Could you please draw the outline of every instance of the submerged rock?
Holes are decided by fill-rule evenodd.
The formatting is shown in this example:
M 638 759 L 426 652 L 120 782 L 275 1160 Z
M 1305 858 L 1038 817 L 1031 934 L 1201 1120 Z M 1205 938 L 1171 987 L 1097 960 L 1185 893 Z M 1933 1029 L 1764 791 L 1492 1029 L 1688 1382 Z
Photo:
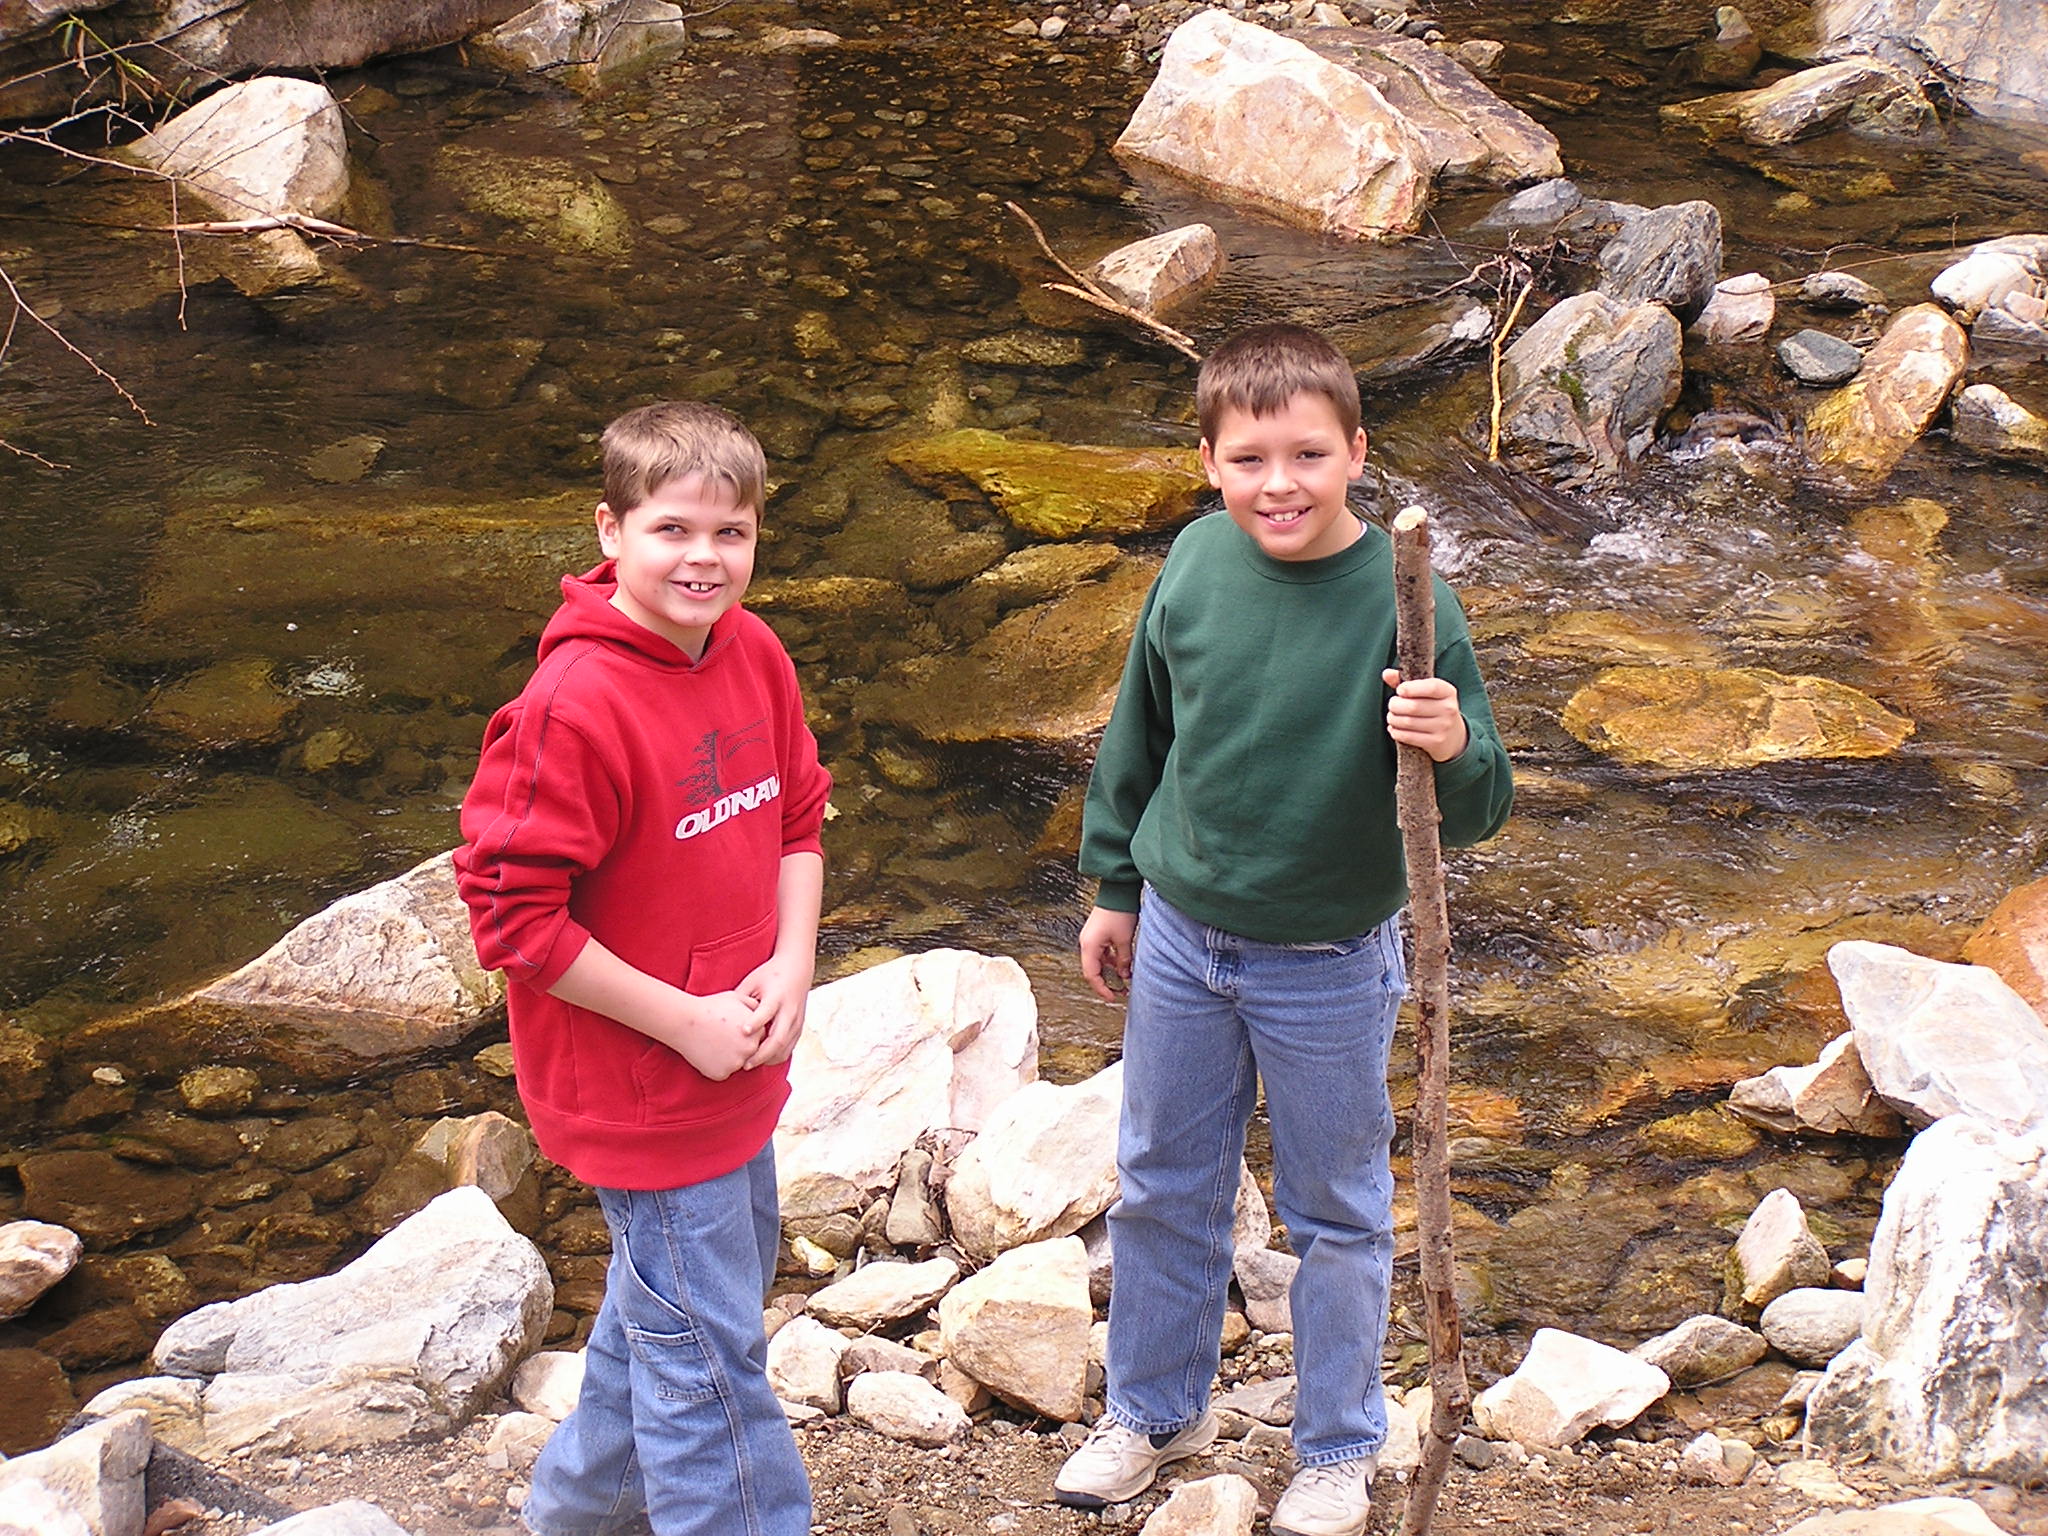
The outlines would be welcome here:
M 300 701 L 277 685 L 275 665 L 263 658 L 242 658 L 218 662 L 156 689 L 145 703 L 143 720 L 150 729 L 190 746 L 212 751 L 262 746 L 276 742 L 300 707 Z
M 1797 73 L 1761 89 L 1671 104 L 1660 109 L 1665 122 L 1714 131 L 1736 132 L 1749 143 L 1768 148 L 1843 126 L 1879 133 L 1914 135 L 1935 123 L 1934 108 L 1912 75 L 1880 58 L 1864 56 L 1840 60 Z
M 1835 1358 L 1809 1403 L 1808 1434 L 1817 1444 L 1867 1451 L 1921 1479 L 1980 1477 L 2026 1486 L 2048 1475 L 2048 1236 L 2048 1147 L 2039 1134 L 2010 1138 L 1965 1115 L 1956 1115 L 1916 1136 L 1886 1194 L 1871 1250 L 1862 1339 Z
M 1158 74 L 1114 147 L 1119 155 L 1160 165 L 1219 193 L 1289 221 L 1354 238 L 1385 238 L 1417 229 L 1427 202 L 1433 168 L 1425 145 L 1375 88 L 1351 71 L 1319 56 L 1302 43 L 1233 17 L 1221 9 L 1202 11 L 1175 29 L 1162 54 Z
M 1507 349 L 1502 368 L 1502 445 L 1505 456 L 1519 468 L 1551 472 L 1568 485 L 1611 477 L 1648 447 L 1665 412 L 1676 402 L 1682 382 L 1682 333 L 1678 320 L 1660 304 L 1625 305 L 1598 291 L 1576 295 L 1554 306 Z
M 1917 305 L 1900 313 L 1867 355 L 1857 379 L 1816 405 L 1808 416 L 1808 436 L 1815 457 L 1822 463 L 1872 475 L 1886 475 L 1934 420 L 1963 376 L 1968 356 L 1968 339 L 1961 327 L 1936 305 Z
M 1587 746 L 1636 762 L 1683 771 L 1741 768 L 1768 762 L 1822 758 L 1861 758 L 1887 755 L 1913 734 L 1914 723 L 1851 687 L 1824 678 L 1783 674 L 1761 668 L 1721 669 L 1687 666 L 1609 668 L 1572 696 L 1561 717 L 1564 728 Z
M 967 485 L 983 492 L 1015 527 L 1038 538 L 1119 537 L 1168 529 L 1191 515 L 1207 484 L 1195 450 L 1071 445 L 1013 438 L 983 429 L 964 429 L 898 447 L 890 460 L 918 483 L 942 489 Z
M 532 155 L 510 156 L 468 145 L 444 145 L 435 158 L 436 167 L 465 208 L 525 227 L 544 242 L 566 252 L 616 259 L 630 254 L 634 243 L 631 218 L 599 179 L 566 158 Z
M 1106 723 L 1116 695 L 1132 631 L 1160 561 L 1127 555 L 1101 580 L 1080 585 L 1054 602 L 1012 613 L 965 653 L 921 657 L 899 664 L 859 694 L 859 709 L 872 719 L 903 727 L 934 743 L 1034 741 L 1057 746 L 1075 746 Z

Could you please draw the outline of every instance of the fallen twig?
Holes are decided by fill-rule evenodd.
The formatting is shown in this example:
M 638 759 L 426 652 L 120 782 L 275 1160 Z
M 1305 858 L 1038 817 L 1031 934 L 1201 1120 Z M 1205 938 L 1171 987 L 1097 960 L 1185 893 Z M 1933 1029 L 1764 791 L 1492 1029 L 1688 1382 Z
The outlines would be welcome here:
M 1523 280 L 1503 323 L 1495 327 L 1490 349 L 1491 408 L 1488 453 L 1489 462 L 1499 463 L 1504 403 L 1501 388 L 1501 369 L 1505 344 L 1535 284 L 1534 276 L 1525 272 Z
M 1425 1536 L 1471 1399 L 1462 1354 L 1462 1329 L 1455 1289 L 1447 1125 L 1449 1049 L 1448 962 L 1451 942 L 1442 861 L 1433 764 L 1425 750 L 1403 744 L 1398 747 L 1397 808 L 1407 866 L 1414 940 L 1418 1092 L 1412 1133 L 1420 1262 L 1424 1295 L 1432 1408 L 1399 1530 L 1401 1536 Z M 1393 523 L 1398 666 L 1404 680 L 1434 675 L 1434 587 L 1430 564 L 1428 514 L 1413 505 L 1398 514 Z
M 1066 294 L 1121 318 L 1145 330 L 1199 364 L 1201 356 L 1190 337 L 1147 314 L 1117 300 L 1086 275 L 1070 265 L 1054 251 L 1038 223 L 1019 205 L 1013 201 L 1004 206 L 1030 229 L 1047 258 L 1073 280 L 1073 284 L 1048 283 L 1041 285 L 1049 290 Z

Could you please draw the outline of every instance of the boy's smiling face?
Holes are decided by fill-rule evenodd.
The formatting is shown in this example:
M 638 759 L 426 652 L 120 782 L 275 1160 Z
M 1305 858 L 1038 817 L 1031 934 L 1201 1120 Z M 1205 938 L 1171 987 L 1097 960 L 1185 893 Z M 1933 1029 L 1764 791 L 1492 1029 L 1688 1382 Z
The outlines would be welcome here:
M 1348 485 L 1362 476 L 1368 441 L 1362 428 L 1347 435 L 1334 405 L 1319 393 L 1304 391 L 1291 396 L 1278 411 L 1258 417 L 1239 407 L 1223 408 L 1212 441 L 1204 437 L 1199 451 L 1211 485 L 1222 491 L 1227 514 L 1271 557 L 1290 561 L 1313 560 L 1339 552 L 1357 539 L 1363 528 L 1344 500 Z
M 664 483 L 640 504 L 619 515 L 603 502 L 597 507 L 596 524 L 602 553 L 616 561 L 617 587 L 611 603 L 640 625 L 669 640 L 693 660 L 701 658 L 712 624 L 739 602 L 751 578 L 758 539 L 758 515 L 753 507 L 739 503 L 724 486 L 696 475 Z

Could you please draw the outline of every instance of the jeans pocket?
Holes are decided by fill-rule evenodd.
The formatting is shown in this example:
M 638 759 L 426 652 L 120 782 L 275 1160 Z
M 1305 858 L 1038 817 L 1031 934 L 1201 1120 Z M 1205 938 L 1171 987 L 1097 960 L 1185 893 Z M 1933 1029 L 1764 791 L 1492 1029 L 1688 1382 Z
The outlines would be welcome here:
M 1359 953 L 1376 938 L 1376 933 L 1367 933 L 1337 940 L 1290 943 L 1280 946 L 1288 951 L 1306 954 L 1341 956 L 1351 956 Z
M 701 1340 L 692 1332 L 659 1333 L 627 1323 L 623 1329 L 635 1362 L 650 1375 L 656 1399 L 684 1405 L 703 1403 L 719 1396 L 718 1380 Z

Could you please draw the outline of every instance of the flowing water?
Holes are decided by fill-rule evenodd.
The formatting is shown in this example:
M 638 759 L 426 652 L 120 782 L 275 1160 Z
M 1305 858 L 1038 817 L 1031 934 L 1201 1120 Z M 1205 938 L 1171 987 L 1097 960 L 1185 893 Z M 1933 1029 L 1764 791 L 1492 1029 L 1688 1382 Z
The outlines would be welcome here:
M 43 312 L 132 389 L 154 426 L 30 329 L 0 370 L 0 435 L 69 467 L 0 459 L 0 1012 L 47 1035 L 236 965 L 320 905 L 457 841 L 456 809 L 486 717 L 521 681 L 558 572 L 589 563 L 596 431 L 625 405 L 672 393 L 717 398 L 761 431 L 778 481 L 763 575 L 900 575 L 933 532 L 999 552 L 1028 542 L 973 497 L 942 507 L 891 469 L 888 449 L 953 424 L 1126 446 L 1191 443 L 1191 367 L 1170 351 L 1038 294 L 1050 272 L 1002 201 L 1024 201 L 1061 250 L 1086 255 L 1198 216 L 1215 224 L 1233 266 L 1186 322 L 1203 344 L 1254 318 L 1326 325 L 1368 368 L 1409 344 L 1488 243 L 1472 225 L 1494 194 L 1446 195 L 1424 239 L 1363 248 L 1270 225 L 1119 165 L 1108 151 L 1151 71 L 1120 39 L 1018 44 L 999 9 L 841 4 L 810 20 L 842 32 L 840 47 L 766 55 L 712 35 L 596 102 L 512 92 L 447 60 L 398 62 L 336 81 L 356 120 L 357 224 L 416 239 L 332 257 L 341 284 L 260 299 L 236 291 L 218 246 L 79 223 L 150 223 L 119 189 L 13 151 L 0 190 L 0 260 Z M 1803 404 L 1761 350 L 1692 371 L 1681 411 L 1744 409 L 1778 426 L 1780 441 L 1659 451 L 1621 489 L 1566 495 L 1491 468 L 1463 435 L 1485 408 L 1483 372 L 1369 370 L 1370 498 L 1437 509 L 1440 563 L 1466 596 L 1503 729 L 1525 783 L 1508 832 L 1454 861 L 1457 1158 L 1475 1329 L 1560 1322 L 1620 1339 L 1713 1305 L 1727 1232 L 1774 1183 L 1807 1196 L 1842 1253 L 1867 1233 L 1893 1148 L 1760 1143 L 1701 1110 L 1737 1076 L 1810 1054 L 1842 1025 L 1821 961 L 1838 938 L 1878 937 L 1948 958 L 2004 890 L 2040 875 L 2048 817 L 2048 485 L 1930 438 L 1877 496 L 1817 476 L 1785 442 Z M 1117 1021 L 1081 992 L 1067 956 L 1084 903 L 1059 815 L 1086 758 L 1052 746 L 933 747 L 868 717 L 863 690 L 906 659 L 965 645 L 987 625 L 948 610 L 942 581 L 922 581 L 890 622 L 780 616 L 837 777 L 827 960 L 948 943 L 1016 954 L 1039 985 L 1050 1072 L 1070 1077 L 1110 1059 Z M 1531 24 L 1526 5 L 1447 6 L 1452 35 L 1506 37 L 1510 69 L 1595 89 L 1576 111 L 1536 104 L 1588 192 L 1647 204 L 1711 197 L 1729 227 L 1728 269 L 1783 278 L 1854 263 L 1903 308 L 1956 242 L 2041 226 L 2042 139 L 1963 119 L 1915 143 L 1839 135 L 1746 161 L 1657 128 L 1667 63 L 1620 30 Z M 1670 657 L 1820 674 L 1861 689 L 1917 722 L 1892 756 L 1684 774 L 1627 767 L 1585 749 L 1560 727 L 1563 704 L 1605 664 Z M 1997 378 L 2040 406 L 2040 368 Z M 744 38 L 761 13 L 724 13 Z

